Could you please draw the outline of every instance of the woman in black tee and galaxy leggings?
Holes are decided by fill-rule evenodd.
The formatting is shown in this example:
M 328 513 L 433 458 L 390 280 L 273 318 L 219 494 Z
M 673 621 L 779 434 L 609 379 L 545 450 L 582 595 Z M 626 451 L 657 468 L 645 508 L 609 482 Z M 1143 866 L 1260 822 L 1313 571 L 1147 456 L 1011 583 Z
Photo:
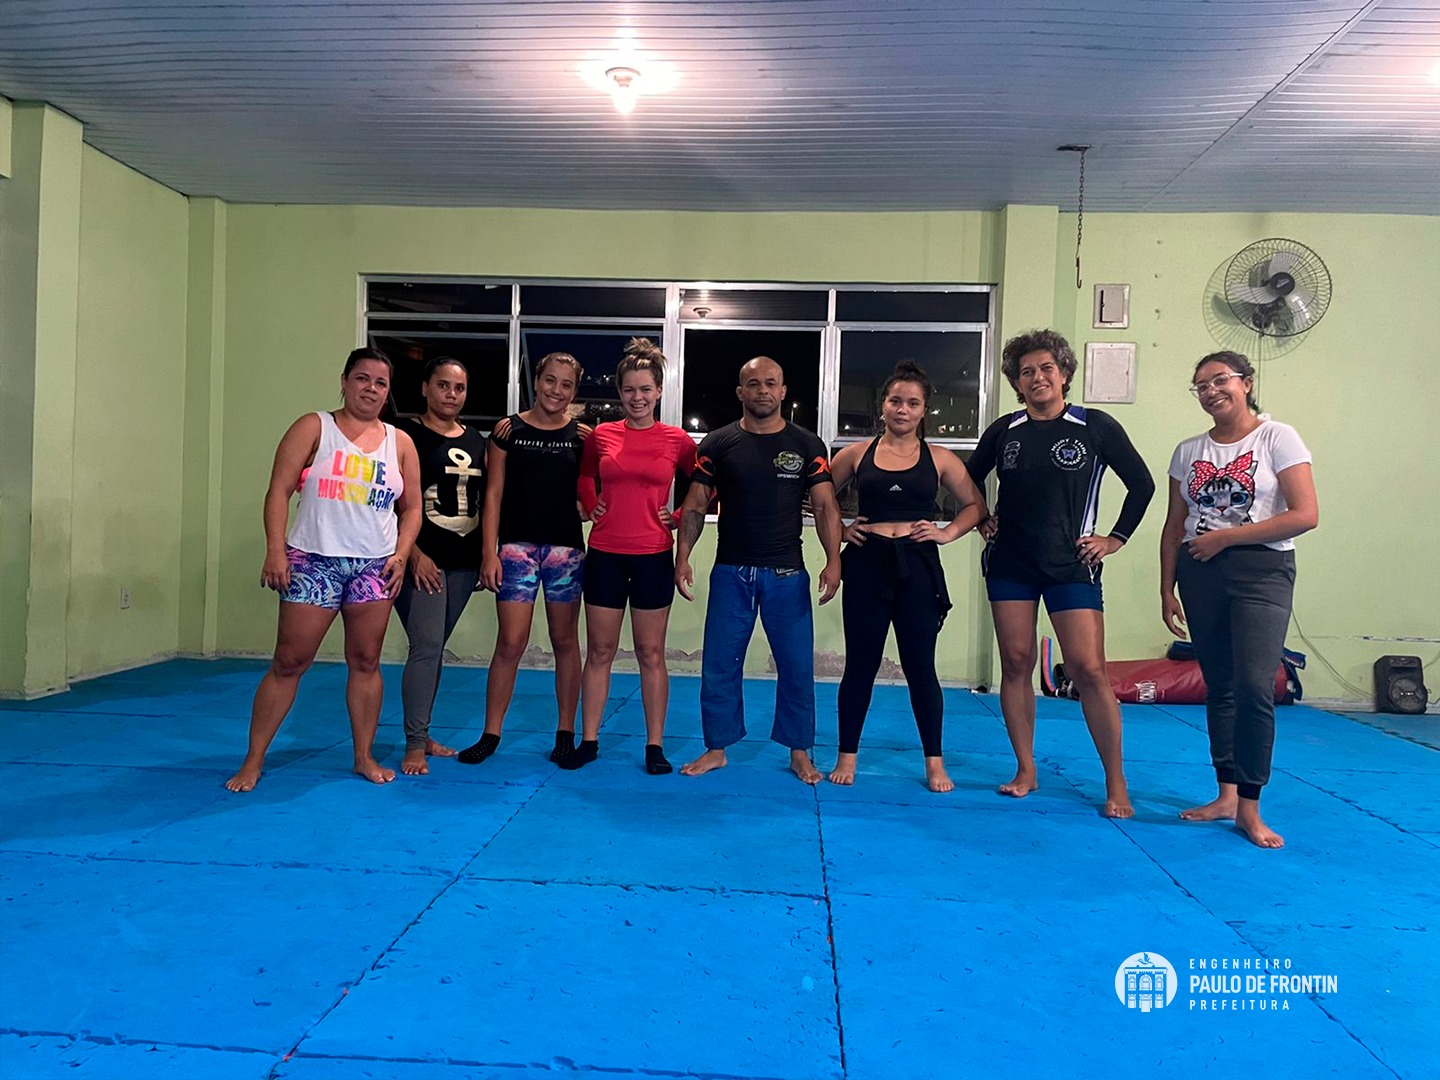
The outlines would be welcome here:
M 496 424 L 487 449 L 487 487 L 483 517 L 482 585 L 496 593 L 498 636 L 487 674 L 485 729 L 477 742 L 456 755 L 462 764 L 479 764 L 493 754 L 500 743 L 505 715 L 512 700 L 519 664 L 528 648 L 535 607 L 542 593 L 554 660 L 558 731 L 551 760 L 572 752 L 581 673 L 578 624 L 583 578 L 584 549 L 580 511 L 576 496 L 583 445 L 593 430 L 569 416 L 582 372 L 579 362 L 569 353 L 553 352 L 543 357 L 536 368 L 533 406 Z
M 1154 480 L 1118 422 L 1104 412 L 1066 404 L 1065 397 L 1077 366 L 1073 350 L 1061 335 L 1048 330 L 1026 333 L 1006 343 L 1001 368 L 1026 408 L 997 419 L 983 434 L 967 466 L 977 485 L 995 470 L 999 484 L 997 514 L 980 526 L 990 543 L 984 566 L 1002 664 L 1001 707 L 1018 766 L 1014 779 L 998 788 L 1002 794 L 1023 798 L 1039 786 L 1034 758 L 1036 634 L 1038 603 L 1043 598 L 1064 656 L 1066 673 L 1078 690 L 1085 718 L 1105 769 L 1106 791 L 1103 813 L 1114 818 L 1133 816 L 1123 773 L 1120 712 L 1105 666 L 1101 562 L 1130 539 L 1154 493 Z M 1119 518 L 1108 535 L 1097 535 L 1099 488 L 1106 468 L 1113 468 L 1128 490 Z
M 836 764 L 828 780 L 845 786 L 854 783 L 859 742 L 890 627 L 894 626 L 898 651 L 922 744 L 927 786 L 936 793 L 954 790 L 942 757 L 943 696 L 935 666 L 937 637 L 950 603 L 937 548 L 971 531 L 986 514 L 985 505 L 963 462 L 950 450 L 929 445 L 923 438 L 923 422 L 932 387 L 925 373 L 913 363 L 902 361 L 884 385 L 881 395 L 882 434 L 873 440 L 844 447 L 831 462 L 837 492 L 854 478 L 858 486 L 859 515 L 846 532 L 847 545 L 842 553 L 842 609 L 847 661 L 838 694 L 839 744 Z M 961 505 L 961 512 L 943 528 L 934 522 L 941 486 Z

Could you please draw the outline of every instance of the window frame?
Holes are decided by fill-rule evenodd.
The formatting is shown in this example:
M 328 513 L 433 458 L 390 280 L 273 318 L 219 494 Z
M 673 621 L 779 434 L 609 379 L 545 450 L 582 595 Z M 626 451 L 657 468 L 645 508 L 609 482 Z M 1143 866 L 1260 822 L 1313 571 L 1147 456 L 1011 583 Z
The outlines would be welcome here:
M 606 279 L 547 277 L 502 277 L 477 275 L 365 273 L 357 275 L 357 347 L 368 343 L 372 318 L 396 321 L 445 321 L 467 325 L 458 335 L 478 333 L 480 325 L 506 329 L 509 362 L 506 400 L 508 413 L 520 411 L 521 331 L 528 326 L 658 326 L 663 340 L 674 344 L 666 353 L 665 392 L 661 400 L 660 421 L 684 428 L 685 328 L 697 326 L 739 330 L 820 330 L 821 338 L 817 434 L 829 448 L 860 441 L 870 436 L 840 436 L 837 430 L 842 338 L 844 331 L 963 332 L 980 334 L 979 430 L 975 438 L 938 438 L 930 441 L 954 449 L 973 450 L 985 428 L 994 419 L 996 374 L 995 331 L 998 285 L 981 283 L 802 282 Z M 989 294 L 989 318 L 984 322 L 836 321 L 837 292 L 957 292 Z M 691 289 L 828 292 L 826 320 L 681 319 L 681 293 Z M 368 286 L 372 283 L 402 283 L 407 282 L 510 287 L 510 316 L 483 314 L 412 313 L 368 310 Z M 527 286 L 665 289 L 664 317 L 526 315 L 521 309 L 521 288 Z M 686 431 L 698 440 L 705 434 Z

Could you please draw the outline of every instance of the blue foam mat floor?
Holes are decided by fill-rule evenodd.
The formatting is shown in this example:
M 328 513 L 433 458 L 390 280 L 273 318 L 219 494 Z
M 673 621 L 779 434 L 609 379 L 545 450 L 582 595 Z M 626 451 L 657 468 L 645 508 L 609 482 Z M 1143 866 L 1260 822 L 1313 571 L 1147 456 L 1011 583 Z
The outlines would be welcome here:
M 995 697 L 947 690 L 946 756 L 957 790 L 942 797 L 927 792 L 905 689 L 877 687 L 854 788 L 800 785 L 767 735 L 774 683 L 746 682 L 751 731 L 723 771 L 700 778 L 646 776 L 637 678 L 615 676 L 597 763 L 570 774 L 547 762 L 555 705 L 547 673 L 522 671 L 501 752 L 476 768 L 434 758 L 431 775 L 376 787 L 350 774 L 341 666 L 313 669 L 253 794 L 222 789 L 241 754 L 260 662 L 177 661 L 90 681 L 61 696 L 0 707 L 0 1076 L 97 1080 L 459 1080 L 476 1077 L 908 1078 L 929 1075 L 1230 1077 L 1257 1069 L 1355 1080 L 1436 1075 L 1431 1021 L 1440 979 L 1440 743 L 1426 727 L 1401 730 L 1300 706 L 1282 709 L 1266 816 L 1288 839 L 1279 853 L 1253 848 L 1225 824 L 1181 824 L 1175 814 L 1213 791 L 1200 707 L 1125 707 L 1127 771 L 1137 816 L 1123 823 L 1100 818 L 1101 770 L 1076 704 L 1041 700 L 1037 736 L 1042 788 L 1024 801 L 995 794 L 1013 765 Z M 455 668 L 444 677 L 433 734 L 458 747 L 478 737 L 485 673 Z M 1116 971 L 1139 952 L 1174 968 L 1173 999 L 1148 1013 L 1121 1003 Z M 697 679 L 673 678 L 667 752 L 677 764 L 700 752 Z M 392 668 L 376 756 L 399 765 L 398 671 Z M 833 761 L 835 686 L 820 684 L 818 764 Z

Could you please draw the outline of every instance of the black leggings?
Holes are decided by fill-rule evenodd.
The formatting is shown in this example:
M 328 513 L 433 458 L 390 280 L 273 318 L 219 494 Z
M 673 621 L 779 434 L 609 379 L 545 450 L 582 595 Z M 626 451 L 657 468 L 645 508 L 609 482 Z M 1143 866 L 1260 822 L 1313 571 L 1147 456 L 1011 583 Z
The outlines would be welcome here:
M 934 664 L 939 630 L 950 605 L 936 544 L 872 536 L 862 545 L 848 545 L 842 555 L 842 605 L 846 660 L 838 695 L 839 751 L 856 754 L 890 626 L 894 625 L 901 666 L 908 686 L 925 757 L 940 757 L 943 725 L 943 696 Z
M 1206 708 L 1212 758 L 1219 783 L 1236 783 L 1241 798 L 1257 799 L 1270 776 L 1275 727 L 1274 686 L 1291 615 L 1295 568 L 1294 551 L 1278 551 L 1262 546 L 1236 546 L 1223 551 L 1208 562 L 1197 562 L 1182 547 L 1177 560 L 1177 583 L 1189 630 L 1207 689 Z

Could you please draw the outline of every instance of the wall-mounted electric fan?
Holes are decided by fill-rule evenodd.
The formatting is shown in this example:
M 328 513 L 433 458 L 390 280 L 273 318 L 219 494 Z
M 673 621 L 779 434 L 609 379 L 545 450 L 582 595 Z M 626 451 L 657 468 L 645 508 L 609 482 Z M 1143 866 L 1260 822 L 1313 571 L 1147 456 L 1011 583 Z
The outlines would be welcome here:
M 1331 276 L 1323 260 L 1311 249 L 1295 240 L 1272 237 L 1247 246 L 1231 259 L 1224 278 L 1224 297 L 1236 319 L 1259 334 L 1270 337 L 1292 337 L 1307 331 L 1319 322 L 1328 308 L 1332 294 Z

